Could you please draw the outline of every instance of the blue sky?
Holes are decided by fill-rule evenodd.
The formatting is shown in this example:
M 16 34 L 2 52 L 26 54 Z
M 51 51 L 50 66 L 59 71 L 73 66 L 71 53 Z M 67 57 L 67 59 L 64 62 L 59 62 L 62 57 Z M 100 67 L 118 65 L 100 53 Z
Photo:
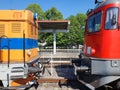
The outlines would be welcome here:
M 26 8 L 29 4 L 36 3 L 40 5 L 43 10 L 44 11 L 45 11 L 51 8 L 51 7 L 55 7 L 63 14 L 64 18 L 66 18 L 70 16 L 71 15 L 76 15 L 78 13 L 83 13 L 85 14 L 88 9 L 93 8 L 95 7 L 94 0 L 0 0 L 0 10 L 11 9 L 21 10 Z

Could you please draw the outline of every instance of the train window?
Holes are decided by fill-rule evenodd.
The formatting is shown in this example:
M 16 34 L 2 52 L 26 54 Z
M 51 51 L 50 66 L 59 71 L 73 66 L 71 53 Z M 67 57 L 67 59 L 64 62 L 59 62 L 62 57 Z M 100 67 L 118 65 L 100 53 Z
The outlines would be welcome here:
M 117 27 L 118 13 L 118 8 L 114 7 L 115 8 L 109 8 L 106 13 L 105 27 L 105 29 L 109 30 L 112 29 L 116 29 Z
M 99 12 L 89 17 L 88 22 L 88 32 L 96 32 L 100 30 L 101 24 L 101 20 L 102 12 Z

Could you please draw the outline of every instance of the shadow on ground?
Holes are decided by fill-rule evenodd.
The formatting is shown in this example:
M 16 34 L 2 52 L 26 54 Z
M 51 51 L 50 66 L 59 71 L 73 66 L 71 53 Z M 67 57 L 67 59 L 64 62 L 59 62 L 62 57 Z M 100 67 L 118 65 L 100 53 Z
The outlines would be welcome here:
M 59 87 L 65 86 L 68 87 L 72 88 L 74 90 L 89 90 L 89 89 L 85 87 L 79 82 L 78 81 L 75 75 L 74 74 L 74 69 L 72 65 L 57 65 L 59 66 L 55 66 L 56 74 L 57 72 L 58 77 L 62 77 L 66 79 L 68 79 L 67 82 L 62 83 L 60 82 L 58 83 Z

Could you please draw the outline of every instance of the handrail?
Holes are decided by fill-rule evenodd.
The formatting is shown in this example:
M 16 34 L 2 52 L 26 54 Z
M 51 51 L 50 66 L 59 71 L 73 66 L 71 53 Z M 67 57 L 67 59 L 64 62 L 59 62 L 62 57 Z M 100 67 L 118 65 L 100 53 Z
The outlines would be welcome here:
M 26 45 L 25 40 L 25 33 L 23 31 L 23 56 L 24 60 L 23 58 L 24 62 L 23 60 L 24 64 L 24 68 L 25 66 L 26 61 L 25 48 Z
M 8 66 L 9 68 L 10 60 L 10 42 L 9 38 L 5 35 L 2 35 L 0 38 L 0 49 L 2 49 L 2 40 L 3 38 L 7 38 L 8 42 Z M 0 57 L 1 55 L 1 50 L 0 52 Z M 1 60 L 1 56 L 0 58 Z

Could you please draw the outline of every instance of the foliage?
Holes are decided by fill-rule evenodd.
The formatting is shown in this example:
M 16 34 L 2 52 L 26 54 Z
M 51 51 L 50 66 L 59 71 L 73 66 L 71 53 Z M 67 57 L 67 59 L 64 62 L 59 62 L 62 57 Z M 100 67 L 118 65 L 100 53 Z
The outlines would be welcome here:
M 79 44 L 83 44 L 84 42 L 84 29 L 81 27 L 85 26 L 85 23 L 86 15 L 79 13 L 78 14 L 74 16 L 72 15 L 66 19 L 69 20 L 70 20 L 71 23 L 69 28 L 70 32 L 68 33 L 57 33 L 57 47 L 66 48 L 72 48 L 72 46 L 78 46 Z M 31 4 L 25 9 L 30 10 L 33 12 L 37 12 L 38 14 L 38 19 L 41 20 L 63 20 L 63 16 L 61 12 L 59 11 L 54 7 L 53 7 L 49 9 L 45 12 L 43 12 L 43 11 L 39 5 L 37 4 Z M 47 42 L 47 46 L 52 46 L 53 42 L 53 34 L 51 33 L 39 33 L 39 37 L 38 41 L 42 43 L 45 42 Z
M 58 11 L 55 7 L 52 7 L 52 8 L 46 11 L 45 13 L 45 17 L 49 20 L 62 20 L 63 18 L 63 17 L 62 13 Z
M 47 20 L 63 20 L 63 16 L 61 12 L 60 12 L 54 7 L 53 7 L 45 12 L 45 16 Z M 47 42 L 47 46 L 52 46 L 53 44 L 53 34 L 51 33 L 44 33 L 46 37 L 44 37 L 46 42 Z M 58 34 L 57 35 L 57 39 L 58 39 L 62 38 L 60 36 L 62 35 Z M 58 43 L 60 42 L 57 42 L 57 45 L 60 45 Z
M 70 26 L 69 30 L 70 28 L 69 40 L 69 44 L 72 46 L 78 45 L 77 46 L 80 44 L 83 44 L 84 42 L 84 30 L 81 28 L 86 25 L 85 24 L 86 15 L 78 13 L 76 16 L 70 15 L 72 16 L 68 17 L 68 20 L 72 21 L 71 22 Z
M 45 17 L 44 13 L 42 9 L 39 5 L 35 3 L 36 4 L 31 4 L 27 6 L 26 10 L 29 10 L 38 14 L 38 20 L 44 20 L 45 18 Z

